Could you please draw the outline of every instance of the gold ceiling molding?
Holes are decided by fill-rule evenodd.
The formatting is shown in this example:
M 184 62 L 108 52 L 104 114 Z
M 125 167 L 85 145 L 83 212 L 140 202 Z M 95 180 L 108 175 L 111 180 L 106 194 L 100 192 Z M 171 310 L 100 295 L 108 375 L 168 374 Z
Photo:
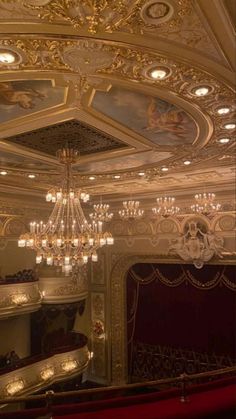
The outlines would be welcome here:
M 218 139 L 222 136 L 232 136 L 233 132 L 225 132 L 223 124 L 229 120 L 227 115 L 218 115 L 216 111 L 217 107 L 223 104 L 235 109 L 233 88 L 202 69 L 196 68 L 190 64 L 171 59 L 167 54 L 154 53 L 147 49 L 121 45 L 113 42 L 87 39 L 79 40 L 33 39 L 15 38 L 0 40 L 0 46 L 13 48 L 23 57 L 22 61 L 16 66 L 13 77 L 17 80 L 17 72 L 31 71 L 30 75 L 38 78 L 40 74 L 44 75 L 52 71 L 65 77 L 78 75 L 83 82 L 85 95 L 88 89 L 88 76 L 90 86 L 92 78 L 113 81 L 117 83 L 127 83 L 134 88 L 138 84 L 144 88 L 153 88 L 161 92 L 163 98 L 169 94 L 173 94 L 173 100 L 177 97 L 183 100 L 188 104 L 190 112 L 192 108 L 201 112 L 207 122 L 209 127 L 208 137 L 205 142 L 190 147 L 184 146 L 173 147 L 172 151 L 175 157 L 168 164 L 169 171 L 168 175 L 174 176 L 177 171 L 184 171 L 183 162 L 185 158 L 192 160 L 191 169 L 207 163 L 213 165 L 218 158 L 219 164 L 227 164 L 233 160 L 234 154 L 232 142 L 225 144 L 219 144 Z M 152 80 L 148 75 L 150 69 L 160 64 L 170 70 L 168 76 L 161 80 Z M 145 178 L 151 181 L 163 176 L 159 167 L 145 168 Z M 202 97 L 195 96 L 192 90 L 201 85 L 207 85 L 210 89 L 210 94 Z M 138 169 L 121 173 L 121 181 L 139 177 Z M 94 184 L 112 181 L 113 173 L 97 175 Z M 52 176 L 42 174 L 39 179 L 43 181 L 52 182 Z M 90 183 L 89 176 L 82 175 L 80 181 Z M 83 98 L 79 96 L 79 108 L 83 105 Z M 79 90 L 78 80 L 71 84 Z M 79 62 L 83 56 L 84 66 Z M 231 118 L 235 119 L 232 111 Z
M 155 39 L 157 38 L 166 40 L 184 45 L 191 49 L 195 49 L 202 52 L 215 60 L 224 62 L 224 58 L 212 36 L 211 30 L 207 26 L 205 29 L 201 14 L 192 0 L 132 0 L 128 1 L 122 0 L 118 2 L 111 0 L 92 0 L 88 1 L 62 0 L 0 0 L 0 8 L 2 12 L 3 19 L 11 21 L 19 18 L 30 23 L 42 22 L 42 30 L 46 24 L 50 30 L 51 23 L 61 25 L 62 31 L 69 27 L 72 33 L 77 34 L 83 32 L 93 35 L 100 33 L 112 34 L 117 33 L 121 33 L 129 37 L 133 35 L 144 35 L 149 38 Z M 46 29 L 43 30 L 48 33 Z
M 219 80 L 205 71 L 184 63 L 172 59 L 162 54 L 147 52 L 142 49 L 125 46 L 116 45 L 111 42 L 104 42 L 92 40 L 71 40 L 67 41 L 44 39 L 5 39 L 0 42 L 0 46 L 18 48 L 19 53 L 27 57 L 16 67 L 20 70 L 45 71 L 61 71 L 71 73 L 81 73 L 81 66 L 79 62 L 68 60 L 68 50 L 74 51 L 74 56 L 79 56 L 82 54 L 85 63 L 87 59 L 87 65 L 83 70 L 82 78 L 89 76 L 112 77 L 118 79 L 131 81 L 138 81 L 145 85 L 156 87 L 173 93 L 178 95 L 195 107 L 198 108 L 214 121 L 216 135 L 220 135 L 222 130 L 222 116 L 218 116 L 215 109 L 216 103 L 222 104 L 222 102 L 234 108 L 236 107 L 234 102 L 235 94 L 233 88 Z M 169 76 L 161 80 L 152 80 L 147 76 L 147 72 L 153 67 L 158 65 L 165 66 L 170 72 Z M 191 90 L 199 85 L 208 85 L 211 90 L 209 95 L 201 97 L 196 97 Z M 104 61 L 99 58 L 98 65 L 94 67 L 97 55 L 100 57 L 105 55 Z
M 65 23 L 69 24 L 76 30 L 86 29 L 89 33 L 93 35 L 99 32 L 105 32 L 112 33 L 118 30 L 122 30 L 132 33 L 139 33 L 143 34 L 145 30 L 155 30 L 159 27 L 163 36 L 170 32 L 179 33 L 185 16 L 190 16 L 193 12 L 192 0 L 132 0 L 128 2 L 124 0 L 117 2 L 110 0 L 84 0 L 80 1 L 70 0 L 25 0 L 19 1 L 23 14 L 25 8 L 34 12 L 30 17 L 33 18 L 34 14 L 38 18 L 49 23 Z M 17 4 L 17 0 L 1 0 L 2 8 L 10 3 Z M 198 30 L 201 24 L 198 23 Z M 195 34 L 195 43 L 197 42 Z

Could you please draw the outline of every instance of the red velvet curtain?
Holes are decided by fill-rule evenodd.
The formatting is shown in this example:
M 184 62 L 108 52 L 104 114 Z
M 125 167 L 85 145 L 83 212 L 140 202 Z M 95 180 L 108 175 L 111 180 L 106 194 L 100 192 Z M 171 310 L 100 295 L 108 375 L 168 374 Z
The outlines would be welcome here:
M 134 366 L 140 365 L 136 370 L 149 379 L 159 378 L 158 371 L 155 372 L 155 362 L 157 370 L 163 368 L 163 357 L 170 368 L 174 357 L 180 359 L 191 356 L 192 362 L 191 366 L 192 370 L 186 372 L 196 372 L 196 357 L 199 365 L 208 364 L 221 364 L 221 356 L 225 357 L 222 365 L 228 365 L 235 357 L 235 348 L 236 336 L 235 332 L 236 308 L 236 289 L 235 266 L 209 265 L 205 266 L 200 271 L 191 265 L 146 264 L 141 263 L 133 266 L 127 274 L 127 321 L 128 359 L 130 375 L 133 375 Z M 175 366 L 179 373 L 183 372 L 183 367 Z M 150 376 L 148 370 L 148 361 L 152 370 Z M 206 356 L 206 359 L 201 358 L 201 354 Z M 142 363 L 147 365 L 139 368 Z M 209 358 L 214 356 L 214 362 Z M 187 351 L 191 351 L 190 356 Z

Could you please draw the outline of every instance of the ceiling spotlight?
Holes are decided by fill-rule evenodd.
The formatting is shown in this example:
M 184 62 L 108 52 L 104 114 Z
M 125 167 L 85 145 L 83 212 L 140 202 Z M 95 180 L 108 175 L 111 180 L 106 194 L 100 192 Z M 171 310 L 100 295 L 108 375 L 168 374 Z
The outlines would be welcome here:
M 205 86 L 201 86 L 199 87 L 194 89 L 193 91 L 195 95 L 200 97 L 203 96 L 207 95 L 208 94 L 210 90 L 209 87 Z
M 28 178 L 33 179 L 36 177 L 34 174 L 30 174 L 29 173 Z
M 191 164 L 191 161 L 187 160 L 185 162 L 184 160 L 184 165 L 186 165 L 186 166 Z
M 165 78 L 170 72 L 168 68 L 162 67 L 158 67 L 151 69 L 149 72 L 149 76 L 154 79 L 156 80 L 160 80 Z
M 217 141 L 220 142 L 222 144 L 226 144 L 231 140 L 228 138 L 222 138 Z
M 236 125 L 235 123 L 228 123 L 224 125 L 224 128 L 230 130 L 235 129 Z
M 0 50 L 0 64 L 11 64 L 15 62 L 16 61 L 16 57 L 14 53 L 4 50 Z
M 169 169 L 167 167 L 163 167 L 160 169 L 164 172 L 167 172 Z
M 220 115 L 224 115 L 229 113 L 230 112 L 230 108 L 228 107 L 222 107 L 217 109 L 217 113 Z
M 145 173 L 143 172 L 139 172 L 138 175 L 141 176 L 145 176 Z
M 95 177 L 94 176 L 90 176 L 89 179 L 90 180 L 95 180 Z
M 115 175 L 114 178 L 116 179 L 120 179 L 120 175 Z
M 1 171 L 0 174 L 3 176 L 7 175 L 7 171 Z

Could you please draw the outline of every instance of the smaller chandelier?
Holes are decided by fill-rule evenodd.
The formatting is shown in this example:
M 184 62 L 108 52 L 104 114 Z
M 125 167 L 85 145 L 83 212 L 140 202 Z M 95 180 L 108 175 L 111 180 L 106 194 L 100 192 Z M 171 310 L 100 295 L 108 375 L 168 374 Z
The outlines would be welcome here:
M 174 197 L 161 197 L 156 199 L 157 202 L 157 206 L 151 209 L 156 216 L 159 216 L 166 217 L 175 215 L 179 213 L 180 209 L 179 207 L 175 206 L 174 207 L 175 199 Z
M 144 214 L 144 210 L 143 210 L 139 208 L 140 203 L 139 201 L 135 201 L 131 200 L 129 201 L 123 201 L 123 207 L 125 207 L 121 210 L 119 210 L 119 215 L 123 220 L 127 220 L 140 219 Z
M 215 194 L 213 193 L 201 193 L 195 195 L 195 199 L 196 203 L 191 206 L 191 210 L 196 213 L 207 215 L 213 214 L 220 210 L 221 206 L 220 204 L 215 202 Z
M 99 203 L 101 204 L 97 204 L 93 205 L 94 211 L 94 213 L 89 214 L 90 219 L 96 222 L 100 221 L 105 222 L 110 222 L 113 217 L 113 213 L 109 212 L 109 208 L 110 208 L 109 204 L 105 204 Z

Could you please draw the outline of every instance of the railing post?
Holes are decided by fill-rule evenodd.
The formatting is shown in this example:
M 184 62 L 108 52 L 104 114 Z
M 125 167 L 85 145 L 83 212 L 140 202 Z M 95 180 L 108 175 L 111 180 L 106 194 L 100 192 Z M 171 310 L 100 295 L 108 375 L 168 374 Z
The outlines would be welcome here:
M 46 403 L 47 414 L 48 416 L 46 417 L 52 419 L 52 406 L 53 402 L 54 392 L 53 390 L 49 390 L 45 392 L 46 396 Z
M 181 379 L 181 395 L 180 400 L 182 403 L 186 403 L 188 401 L 186 387 L 187 379 L 187 375 L 188 374 L 184 373 L 180 375 Z

